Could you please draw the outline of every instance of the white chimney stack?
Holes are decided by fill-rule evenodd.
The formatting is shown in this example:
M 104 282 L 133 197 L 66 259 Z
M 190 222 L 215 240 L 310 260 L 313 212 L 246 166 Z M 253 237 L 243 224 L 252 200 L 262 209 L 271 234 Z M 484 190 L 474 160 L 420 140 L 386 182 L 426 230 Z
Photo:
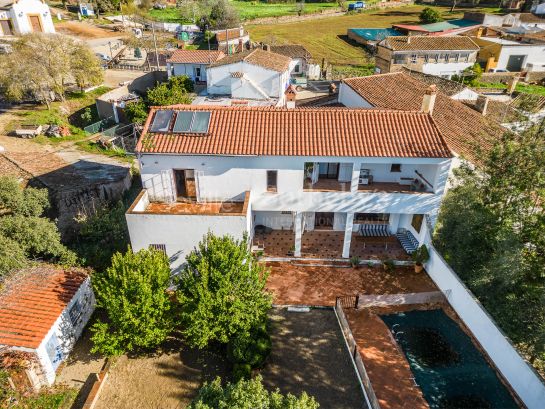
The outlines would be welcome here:
M 437 93 L 436 86 L 437 85 L 430 85 L 426 91 L 423 97 L 421 112 L 428 113 L 432 115 L 435 103 Z

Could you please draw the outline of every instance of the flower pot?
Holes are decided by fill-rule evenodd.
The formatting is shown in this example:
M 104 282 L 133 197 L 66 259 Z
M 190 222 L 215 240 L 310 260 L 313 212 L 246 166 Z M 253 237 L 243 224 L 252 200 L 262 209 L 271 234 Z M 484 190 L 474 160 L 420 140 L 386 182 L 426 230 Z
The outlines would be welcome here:
M 417 262 L 414 266 L 415 273 L 421 273 L 423 270 L 423 265 L 418 263 Z

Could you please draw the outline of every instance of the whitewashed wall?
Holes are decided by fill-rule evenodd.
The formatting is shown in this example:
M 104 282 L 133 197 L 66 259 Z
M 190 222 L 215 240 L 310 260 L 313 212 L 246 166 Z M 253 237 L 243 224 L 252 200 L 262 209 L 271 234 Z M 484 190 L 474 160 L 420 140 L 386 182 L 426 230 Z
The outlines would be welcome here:
M 529 364 L 524 360 L 474 296 L 465 286 L 454 272 L 433 246 L 429 245 L 430 255 L 430 260 L 425 266 L 426 270 L 435 283 L 447 297 L 449 303 L 482 346 L 496 366 L 527 407 L 531 409 L 543 409 L 545 401 L 545 386 L 540 378 Z
M 459 74 L 466 69 L 472 66 L 475 62 L 474 60 L 471 62 L 447 63 L 431 63 L 423 64 L 422 69 L 422 73 L 429 74 L 439 76 L 446 76 L 450 78 L 453 75 Z
M 184 75 L 188 76 L 191 80 L 195 81 L 195 68 L 200 68 L 201 70 L 200 81 L 207 81 L 206 73 L 207 71 L 207 64 L 193 64 L 171 63 L 167 63 L 167 70 L 169 77 L 172 75 L 177 76 Z
M 356 92 L 349 86 L 344 83 L 340 84 L 338 101 L 343 104 L 349 108 L 374 108 L 374 106 L 367 101 L 360 95 Z
M 14 30 L 17 34 L 24 34 L 33 32 L 28 15 L 38 15 L 40 19 L 43 32 L 48 33 L 55 33 L 55 28 L 52 19 L 50 10 L 45 1 L 37 0 L 20 0 L 13 4 L 12 8 L 7 11 L 0 11 L 0 18 L 9 18 L 12 22 Z M 2 34 L 0 31 L 0 37 Z
M 501 53 L 498 59 L 497 65 L 495 68 L 496 70 L 501 69 L 506 69 L 508 61 L 510 56 L 515 55 L 527 55 L 523 63 L 522 68 L 524 69 L 528 63 L 545 63 L 545 44 L 541 44 L 539 45 L 502 45 Z

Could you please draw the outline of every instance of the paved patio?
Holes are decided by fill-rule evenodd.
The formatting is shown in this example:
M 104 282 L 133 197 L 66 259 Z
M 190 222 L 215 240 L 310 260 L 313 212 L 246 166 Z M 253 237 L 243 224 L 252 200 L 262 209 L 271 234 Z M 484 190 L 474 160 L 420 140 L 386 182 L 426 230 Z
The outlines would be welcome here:
M 361 294 L 392 294 L 418 292 L 437 291 L 437 287 L 425 272 L 415 274 L 413 266 L 399 266 L 391 273 L 386 272 L 381 266 L 361 266 L 356 269 L 352 268 L 346 263 L 316 263 L 292 260 L 292 262 L 271 262 L 267 264 L 271 272 L 268 279 L 267 287 L 274 295 L 273 303 L 281 305 L 310 305 L 333 306 L 337 297 Z
M 388 258 L 398 260 L 411 260 L 410 256 L 406 253 L 395 236 L 381 237 L 365 237 L 353 234 L 351 242 L 351 255 L 355 255 L 364 260 L 370 259 L 377 260 Z M 328 230 L 315 230 L 302 233 L 301 256 L 308 258 L 341 258 L 345 232 Z M 254 237 L 254 244 L 262 245 L 264 249 L 264 255 L 268 257 L 292 257 L 295 243 L 295 233 L 290 230 L 274 230 L 268 233 L 256 233 Z

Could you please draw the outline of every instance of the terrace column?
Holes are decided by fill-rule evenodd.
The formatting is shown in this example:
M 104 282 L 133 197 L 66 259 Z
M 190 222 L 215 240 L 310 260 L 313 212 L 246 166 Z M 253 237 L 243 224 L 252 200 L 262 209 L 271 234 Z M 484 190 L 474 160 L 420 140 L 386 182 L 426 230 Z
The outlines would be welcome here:
M 295 213 L 294 229 L 295 231 L 295 245 L 294 256 L 297 257 L 301 257 L 301 252 L 302 230 L 302 212 L 299 211 Z
M 360 169 L 361 165 L 358 163 L 354 163 L 353 166 L 352 178 L 351 185 L 351 191 L 352 193 L 356 193 L 358 189 L 358 185 L 359 179 Z
M 347 213 L 346 218 L 346 222 L 344 239 L 342 255 L 343 258 L 349 258 L 350 256 L 350 252 L 351 242 L 353 227 L 354 217 L 354 213 Z

